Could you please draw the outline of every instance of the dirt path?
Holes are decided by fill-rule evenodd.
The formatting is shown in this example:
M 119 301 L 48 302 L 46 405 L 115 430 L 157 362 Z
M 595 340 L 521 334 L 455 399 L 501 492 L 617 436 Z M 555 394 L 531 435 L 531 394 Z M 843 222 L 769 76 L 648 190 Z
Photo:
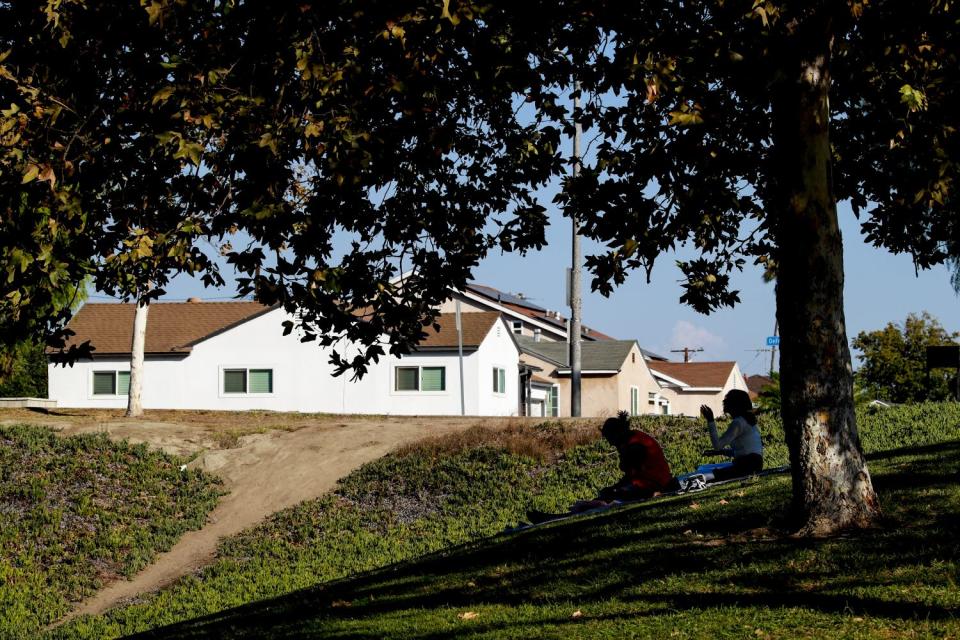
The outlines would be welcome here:
M 384 455 L 400 445 L 497 420 L 470 418 L 362 417 L 328 416 L 311 420 L 299 420 L 292 416 L 288 424 L 262 433 L 236 436 L 236 429 L 251 431 L 262 430 L 254 421 L 232 420 L 232 414 L 200 424 L 196 421 L 178 422 L 175 416 L 162 416 L 164 421 L 139 420 L 131 422 L 112 415 L 89 420 L 58 416 L 19 420 L 3 411 L 0 421 L 43 423 L 58 427 L 66 434 L 103 431 L 112 438 L 143 442 L 170 452 L 184 455 L 204 451 L 189 465 L 220 476 L 229 492 L 213 510 L 204 529 L 187 533 L 169 550 L 131 580 L 120 580 L 108 585 L 94 596 L 79 605 L 67 619 L 83 614 L 98 614 L 138 596 L 164 587 L 183 575 L 196 571 L 213 561 L 220 539 L 237 533 L 258 523 L 273 513 L 330 491 L 339 479 L 363 464 Z M 222 433 L 226 430 L 235 435 L 225 439 Z M 220 447 L 226 440 L 231 448 Z M 284 423 L 281 418 L 274 427 Z

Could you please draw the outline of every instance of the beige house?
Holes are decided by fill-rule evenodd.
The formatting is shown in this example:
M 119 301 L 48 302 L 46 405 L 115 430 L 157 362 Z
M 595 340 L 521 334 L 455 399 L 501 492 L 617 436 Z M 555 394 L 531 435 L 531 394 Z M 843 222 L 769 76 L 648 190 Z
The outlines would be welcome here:
M 582 343 L 581 415 L 587 417 L 608 417 L 624 409 L 634 416 L 649 413 L 665 413 L 669 409 L 660 403 L 660 386 L 652 374 L 646 359 L 635 341 L 627 340 L 605 340 Z M 529 406 L 529 415 L 565 417 L 570 415 L 570 369 L 568 363 L 568 345 L 564 342 L 547 342 L 524 336 L 516 336 L 516 342 L 520 349 L 521 373 L 521 402 L 526 400 Z M 524 386 L 524 375 L 529 382 Z
M 723 395 L 732 388 L 747 389 L 746 382 L 735 362 L 674 363 L 661 356 L 643 349 L 634 340 L 616 340 L 586 325 L 581 334 L 582 370 L 581 415 L 585 417 L 607 417 L 625 409 L 633 415 L 654 414 L 699 415 L 699 407 L 705 403 L 720 415 Z M 520 349 L 519 375 L 519 415 L 566 417 L 570 415 L 570 374 L 568 360 L 567 319 L 557 312 L 543 308 L 520 294 L 510 294 L 485 285 L 471 283 L 462 290 L 451 290 L 451 296 L 439 309 L 444 314 L 454 313 L 459 305 L 461 314 L 500 313 Z
M 698 416 L 702 405 L 708 405 L 717 416 L 722 414 L 722 401 L 725 394 L 732 389 L 748 390 L 747 384 L 736 362 L 691 362 L 687 363 L 652 361 L 647 364 L 659 384 L 661 396 L 669 403 L 670 413 L 675 415 Z

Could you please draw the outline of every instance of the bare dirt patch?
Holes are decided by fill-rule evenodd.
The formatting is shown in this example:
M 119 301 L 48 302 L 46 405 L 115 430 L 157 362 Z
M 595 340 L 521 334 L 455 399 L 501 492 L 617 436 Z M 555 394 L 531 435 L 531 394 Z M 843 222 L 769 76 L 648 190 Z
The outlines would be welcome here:
M 168 411 L 147 411 L 142 419 L 129 419 L 119 410 L 77 410 L 63 409 L 44 411 L 13 409 L 0 411 L 0 423 L 23 423 L 47 425 L 66 435 L 102 431 L 111 438 L 140 442 L 193 460 L 188 464 L 221 477 L 228 492 L 211 514 L 205 528 L 185 534 L 176 545 L 131 580 L 115 580 L 88 601 L 81 603 L 72 615 L 101 613 L 116 605 L 168 585 L 181 576 L 197 571 L 214 559 L 219 540 L 254 525 L 275 512 L 329 492 L 339 479 L 358 467 L 397 448 L 422 440 L 468 430 L 479 425 L 515 427 L 526 419 L 511 418 L 376 416 L 356 416 L 262 412 Z

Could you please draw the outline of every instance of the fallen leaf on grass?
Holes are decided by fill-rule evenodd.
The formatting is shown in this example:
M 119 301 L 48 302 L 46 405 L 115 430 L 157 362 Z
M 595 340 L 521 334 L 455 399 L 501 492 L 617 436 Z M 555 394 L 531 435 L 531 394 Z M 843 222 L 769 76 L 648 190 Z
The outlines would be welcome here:
M 721 498 L 718 502 L 720 503 L 718 504 L 724 505 L 728 504 L 728 501 L 724 499 Z
M 736 495 L 739 497 L 743 497 L 745 496 L 745 492 L 741 490 L 739 491 L 737 491 L 735 495 Z
M 479 614 L 472 611 L 462 612 L 462 613 L 458 614 L 458 618 L 462 620 L 470 620 L 476 618 Z
M 344 600 L 334 600 L 331 604 L 331 608 L 337 608 L 350 607 L 352 606 L 352 602 Z
M 700 508 L 701 505 L 700 504 L 696 502 L 692 502 L 689 506 L 690 508 L 695 510 Z
M 576 619 L 577 619 L 583 616 L 582 611 L 578 609 L 571 614 L 571 618 Z

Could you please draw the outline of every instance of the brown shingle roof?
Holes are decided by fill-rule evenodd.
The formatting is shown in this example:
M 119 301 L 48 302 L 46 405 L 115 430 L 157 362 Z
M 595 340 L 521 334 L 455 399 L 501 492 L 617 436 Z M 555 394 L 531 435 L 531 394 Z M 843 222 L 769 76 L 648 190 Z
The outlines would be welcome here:
M 469 312 L 461 314 L 463 337 L 463 347 L 468 348 L 477 348 L 500 317 L 498 313 L 492 312 Z M 424 327 L 426 337 L 418 344 L 419 348 L 432 349 L 456 349 L 458 345 L 455 314 L 451 313 L 438 315 L 437 322 L 440 326 L 439 332 L 431 326 Z
M 756 399 L 764 388 L 771 385 L 773 381 L 771 377 L 763 375 L 753 375 L 744 377 L 747 385 L 749 394 L 752 399 Z
M 171 353 L 188 353 L 195 343 L 266 312 L 272 309 L 257 302 L 241 301 L 217 302 L 152 303 L 150 307 L 147 325 L 145 352 L 150 354 Z M 135 304 L 87 303 L 73 317 L 68 326 L 74 333 L 66 345 L 80 344 L 88 340 L 95 349 L 95 355 L 130 354 Z
M 732 361 L 679 363 L 673 362 L 648 361 L 647 365 L 652 370 L 684 383 L 690 387 L 724 387 L 736 363 Z

